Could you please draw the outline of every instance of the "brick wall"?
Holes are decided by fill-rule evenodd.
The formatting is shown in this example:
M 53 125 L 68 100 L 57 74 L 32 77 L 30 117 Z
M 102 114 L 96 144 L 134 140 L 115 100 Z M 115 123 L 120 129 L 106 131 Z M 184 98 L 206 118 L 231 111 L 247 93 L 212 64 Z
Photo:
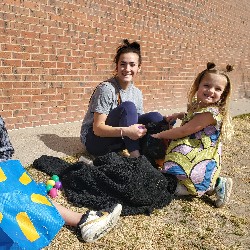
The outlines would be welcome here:
M 186 92 L 197 73 L 203 69 L 207 61 L 214 61 L 217 65 L 234 64 L 236 69 L 232 74 L 232 79 L 235 85 L 234 98 L 250 97 L 249 53 L 249 18 L 250 4 L 249 0 L 171 0 L 125 0 L 121 1 L 109 0 L 2 0 L 0 4 L 0 103 L 1 113 L 10 129 L 78 121 L 84 117 L 90 95 L 95 86 L 112 75 L 114 67 L 113 59 L 116 48 L 124 38 L 140 41 L 142 48 L 143 60 L 142 71 L 136 82 L 144 94 L 145 111 L 184 107 L 186 102 Z

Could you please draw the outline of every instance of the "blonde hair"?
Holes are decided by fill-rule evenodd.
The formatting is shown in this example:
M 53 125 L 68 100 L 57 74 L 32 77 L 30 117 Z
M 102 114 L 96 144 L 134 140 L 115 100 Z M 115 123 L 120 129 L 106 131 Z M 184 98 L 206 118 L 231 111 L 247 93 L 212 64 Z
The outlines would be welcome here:
M 224 140 L 230 140 L 234 132 L 232 121 L 232 119 L 229 112 L 229 105 L 232 88 L 230 80 L 226 73 L 231 71 L 233 70 L 233 66 L 231 65 L 227 65 L 225 70 L 221 70 L 217 69 L 215 64 L 211 62 L 207 62 L 207 69 L 204 70 L 198 74 L 198 75 L 191 86 L 191 87 L 188 93 L 188 111 L 193 111 L 195 110 L 197 106 L 194 102 L 194 99 L 199 87 L 199 85 L 204 76 L 209 73 L 212 74 L 216 74 L 220 75 L 225 76 L 226 80 L 227 80 L 227 84 L 222 94 L 220 99 L 217 103 L 217 105 L 222 116 L 221 138 Z

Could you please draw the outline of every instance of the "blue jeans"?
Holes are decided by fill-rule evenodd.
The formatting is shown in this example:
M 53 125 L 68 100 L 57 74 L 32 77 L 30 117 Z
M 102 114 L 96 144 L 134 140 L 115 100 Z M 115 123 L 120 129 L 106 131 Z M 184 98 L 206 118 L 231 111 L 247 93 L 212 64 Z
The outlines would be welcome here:
M 138 115 L 134 102 L 127 101 L 122 103 L 117 107 L 110 112 L 106 120 L 106 124 L 115 127 L 127 127 L 131 125 L 139 123 L 145 125 L 150 122 L 159 122 L 163 120 L 163 116 L 157 112 L 150 112 L 142 115 Z M 126 148 L 130 152 L 137 150 L 140 150 L 139 141 L 141 139 L 133 140 L 127 137 L 122 138 L 120 137 L 102 137 L 96 136 L 93 132 L 93 128 L 90 128 L 86 137 L 86 143 L 85 143 L 87 151 L 91 154 L 97 156 L 103 155 L 110 152 L 117 152 Z

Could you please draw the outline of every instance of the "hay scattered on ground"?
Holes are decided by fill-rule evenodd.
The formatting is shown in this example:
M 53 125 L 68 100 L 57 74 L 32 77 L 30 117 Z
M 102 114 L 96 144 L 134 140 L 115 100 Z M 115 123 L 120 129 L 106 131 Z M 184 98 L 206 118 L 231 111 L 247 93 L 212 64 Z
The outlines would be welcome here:
M 122 217 L 115 229 L 106 236 L 95 243 L 83 243 L 77 236 L 72 228 L 68 227 L 63 227 L 56 237 L 46 249 L 52 250 L 65 249 L 84 249 L 130 250 L 149 250 L 153 249 L 164 250 L 169 249 L 173 250 L 205 249 L 209 250 L 218 249 L 224 250 L 225 249 L 237 250 L 250 249 L 250 198 L 250 161 L 249 156 L 250 134 L 250 114 L 234 117 L 235 131 L 235 135 L 233 140 L 229 145 L 224 145 L 223 152 L 223 163 L 222 176 L 228 176 L 232 177 L 234 182 L 232 195 L 230 202 L 226 207 L 218 209 L 213 206 L 214 197 L 210 197 L 198 198 L 188 197 L 184 199 L 176 199 L 168 206 L 160 210 L 155 210 L 151 216 L 146 216 L 142 215 Z M 31 167 L 26 168 L 36 181 L 41 182 L 46 182 L 49 176 L 36 170 Z M 85 212 L 87 208 L 77 208 L 66 202 L 62 191 L 56 199 L 56 201 L 76 211 Z M 73 162 L 78 159 L 79 156 L 67 157 L 67 160 Z

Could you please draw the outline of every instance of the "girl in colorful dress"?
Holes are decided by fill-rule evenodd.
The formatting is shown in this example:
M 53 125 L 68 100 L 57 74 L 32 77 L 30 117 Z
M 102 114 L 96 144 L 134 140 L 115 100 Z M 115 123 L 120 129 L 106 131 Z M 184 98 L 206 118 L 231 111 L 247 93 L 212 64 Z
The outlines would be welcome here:
M 227 72 L 232 71 L 232 66 L 228 65 L 224 71 L 217 69 L 214 63 L 207 63 L 207 68 L 198 74 L 189 92 L 188 98 L 187 113 L 176 113 L 166 118 L 170 122 L 177 119 L 183 120 L 181 126 L 157 134 L 151 135 L 155 138 L 171 140 L 166 152 L 165 159 L 162 168 L 162 172 L 174 175 L 178 178 L 178 185 L 176 191 L 176 195 L 196 195 L 201 196 L 205 194 L 210 195 L 215 193 L 217 197 L 215 204 L 216 207 L 222 207 L 228 202 L 232 187 L 232 179 L 227 177 L 219 177 L 221 166 L 221 141 L 229 139 L 233 133 L 233 129 L 229 112 L 229 102 L 231 91 L 231 84 Z

